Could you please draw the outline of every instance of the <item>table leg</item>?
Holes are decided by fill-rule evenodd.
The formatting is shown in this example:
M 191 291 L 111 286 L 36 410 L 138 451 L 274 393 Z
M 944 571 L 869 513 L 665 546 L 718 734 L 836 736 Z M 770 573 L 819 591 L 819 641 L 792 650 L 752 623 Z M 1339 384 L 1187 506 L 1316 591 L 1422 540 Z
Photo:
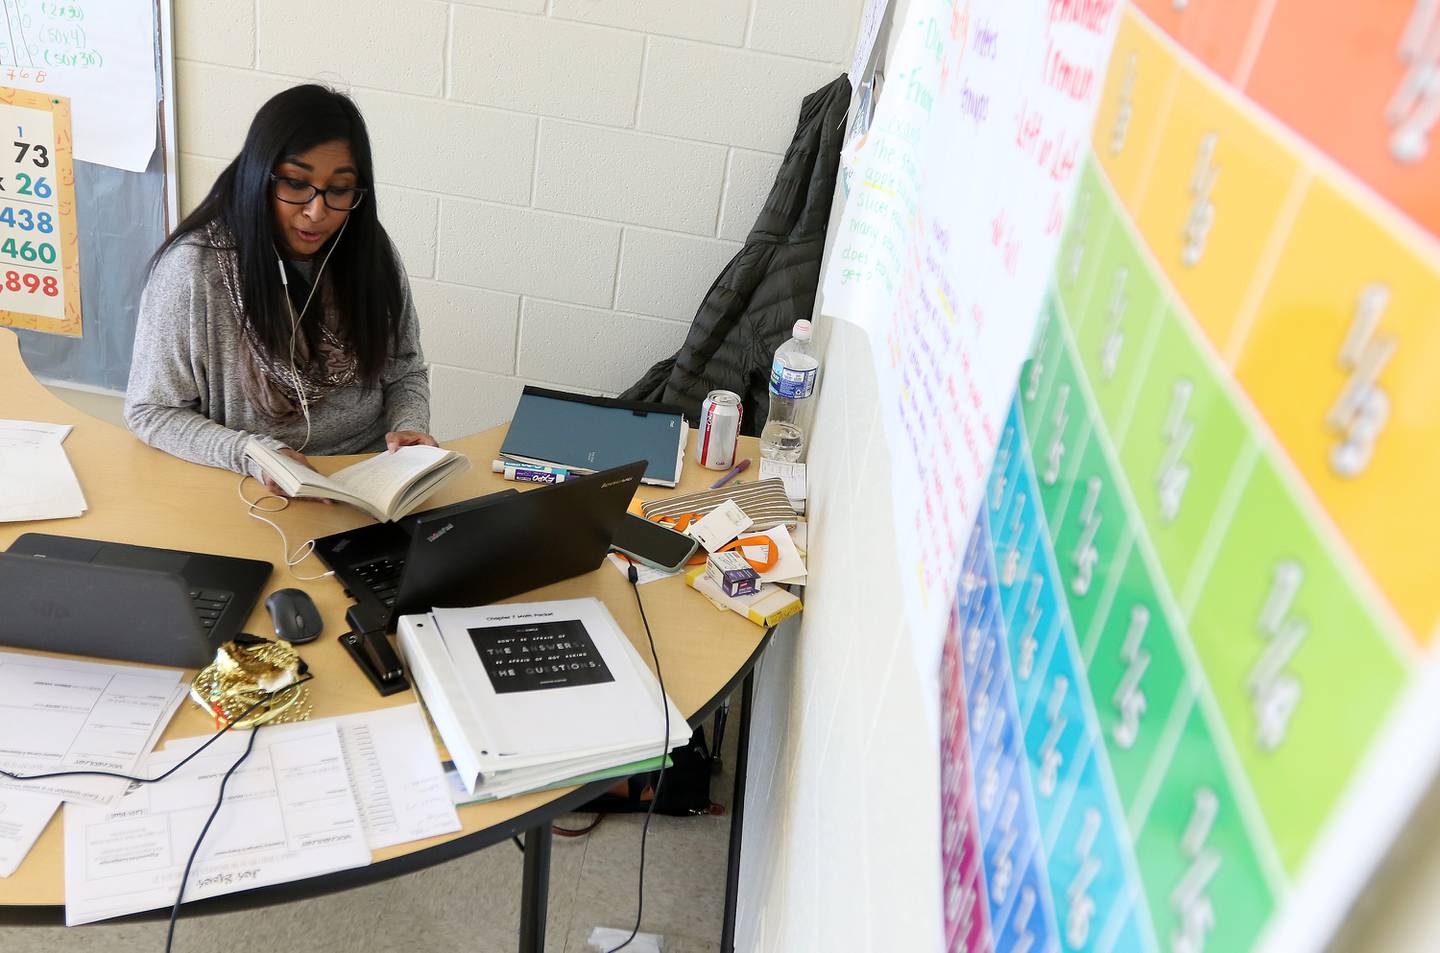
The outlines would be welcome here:
M 720 953 L 734 953 L 736 911 L 744 810 L 750 732 L 754 674 L 752 669 L 743 682 L 736 762 L 734 766 L 734 791 L 730 814 L 731 820 Z
M 544 953 L 552 834 L 550 822 L 526 831 L 524 839 L 524 853 L 519 944 L 519 953 Z
M 710 767 L 713 772 L 718 772 L 722 769 L 723 761 L 721 752 L 724 740 L 725 730 L 731 706 L 731 699 L 727 696 L 715 713 L 713 720 L 713 736 L 711 740 L 710 755 Z

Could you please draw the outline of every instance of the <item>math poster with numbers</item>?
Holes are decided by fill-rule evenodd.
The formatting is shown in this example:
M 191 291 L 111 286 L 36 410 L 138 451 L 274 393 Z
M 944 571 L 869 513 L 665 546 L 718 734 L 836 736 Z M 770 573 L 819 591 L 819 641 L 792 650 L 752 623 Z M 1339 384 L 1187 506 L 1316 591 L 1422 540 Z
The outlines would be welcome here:
M 82 332 L 78 251 L 69 104 L 66 98 L 0 87 L 0 325 L 78 337 Z
M 1317 4 L 1304 0 L 1054 2 L 1049 11 L 1114 10 L 1113 50 L 1094 78 L 1098 105 L 1035 312 L 1009 315 L 1032 332 L 1028 356 L 1012 364 L 992 462 L 969 534 L 953 539 L 960 566 L 939 659 L 943 907 L 949 951 L 1319 951 L 1327 944 L 1435 775 L 1440 744 L 1440 586 L 1434 582 L 1440 515 L 1440 129 L 1440 6 L 1431 3 Z M 1003 256 L 976 254 L 941 283 L 922 269 L 912 299 L 972 298 L 1006 268 Z M 903 333 L 871 337 L 878 367 L 893 357 L 893 341 L 922 339 L 952 319 L 927 307 L 885 310 Z M 918 204 L 895 214 L 877 242 L 901 247 L 927 224 L 975 211 Z M 838 236 L 839 262 L 863 285 L 875 260 L 857 237 Z M 974 352 L 953 372 L 962 378 L 995 354 Z M 917 66 L 903 57 L 890 63 L 891 88 Z M 854 190 L 850 201 L 884 202 L 876 183 Z M 1026 135 L 1023 112 L 1001 116 L 1017 139 Z M 910 382 L 880 399 L 912 401 Z

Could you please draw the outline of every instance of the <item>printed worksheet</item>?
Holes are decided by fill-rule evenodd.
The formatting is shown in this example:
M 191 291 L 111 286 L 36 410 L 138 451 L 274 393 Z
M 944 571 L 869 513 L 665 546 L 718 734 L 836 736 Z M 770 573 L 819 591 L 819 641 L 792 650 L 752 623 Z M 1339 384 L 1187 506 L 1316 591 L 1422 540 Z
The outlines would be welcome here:
M 49 795 L 30 794 L 14 791 L 0 791 L 0 877 L 7 877 L 14 873 L 60 805 L 60 798 Z
M 369 847 L 373 850 L 460 830 L 460 823 L 429 728 L 417 704 L 266 728 L 267 733 L 290 735 L 338 730 L 346 767 Z M 165 747 L 166 757 L 185 755 L 209 739 L 205 736 L 176 740 Z
M 371 857 L 347 773 L 338 731 L 331 725 L 323 730 L 296 732 L 261 729 L 252 752 L 227 783 L 223 805 L 199 849 L 185 886 L 186 901 L 368 865 Z M 75 925 L 172 905 L 185 865 L 216 800 L 223 777 L 243 754 L 250 734 L 234 731 L 161 783 L 134 786 L 114 806 L 71 805 L 65 816 L 65 888 L 67 925 Z M 155 753 L 144 763 L 147 775 L 161 772 L 184 758 L 184 747 Z
M 70 770 L 94 770 L 135 774 L 139 762 L 154 746 L 179 701 L 180 671 L 42 657 L 0 652 L 0 769 L 24 776 Z M 0 778 L 0 788 L 57 796 L 68 801 L 105 804 L 122 794 L 128 782 L 121 779 L 98 777 L 69 777 L 28 781 Z

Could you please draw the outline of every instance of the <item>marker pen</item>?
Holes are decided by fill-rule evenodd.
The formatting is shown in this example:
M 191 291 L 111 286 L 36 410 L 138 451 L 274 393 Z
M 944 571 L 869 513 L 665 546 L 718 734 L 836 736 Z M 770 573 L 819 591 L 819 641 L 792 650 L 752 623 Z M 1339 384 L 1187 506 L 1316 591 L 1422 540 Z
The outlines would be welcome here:
M 492 472 L 501 474 L 505 480 L 546 484 L 554 484 L 563 482 L 571 476 L 570 470 L 563 467 L 518 463 L 506 460 L 492 460 Z

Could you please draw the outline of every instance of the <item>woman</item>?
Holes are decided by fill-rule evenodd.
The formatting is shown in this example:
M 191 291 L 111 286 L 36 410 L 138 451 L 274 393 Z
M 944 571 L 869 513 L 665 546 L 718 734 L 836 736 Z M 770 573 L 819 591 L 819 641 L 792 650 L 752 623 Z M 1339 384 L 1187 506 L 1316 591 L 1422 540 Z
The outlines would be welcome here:
M 310 84 L 283 91 L 260 108 L 237 158 L 222 172 L 206 198 L 157 251 L 142 299 L 124 412 L 128 427 L 147 444 L 194 462 L 262 476 L 243 454 L 247 442 L 254 439 L 304 463 L 304 453 L 350 454 L 435 442 L 429 431 L 429 386 L 409 284 L 377 215 L 369 140 L 361 115 L 349 97 Z

